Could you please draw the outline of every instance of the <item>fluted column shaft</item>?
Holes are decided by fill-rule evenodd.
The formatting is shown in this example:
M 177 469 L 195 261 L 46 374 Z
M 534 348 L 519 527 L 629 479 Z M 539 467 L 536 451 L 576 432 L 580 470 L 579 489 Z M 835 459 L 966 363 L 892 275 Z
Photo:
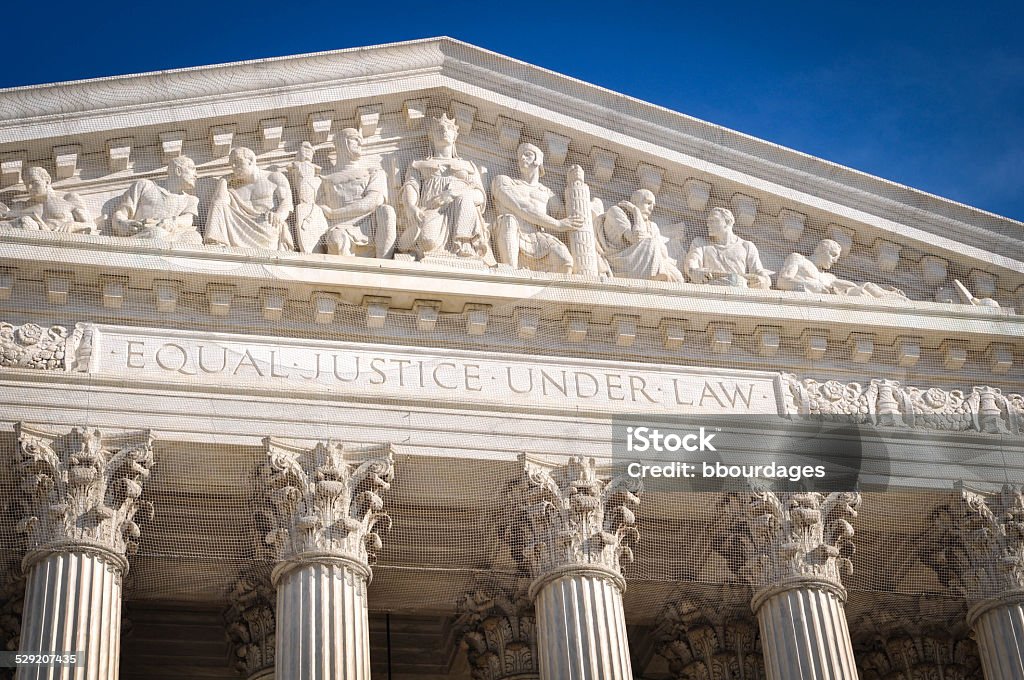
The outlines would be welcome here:
M 835 585 L 825 582 L 797 581 L 793 583 L 765 589 L 756 595 L 752 604 L 758 618 L 768 680 L 856 680 L 858 676 L 849 632 L 844 610 L 845 593 Z
M 16 680 L 116 680 L 119 675 L 119 662 L 121 619 L 121 578 L 124 560 L 118 556 L 104 554 L 100 551 L 69 550 L 44 554 L 27 566 L 28 572 L 22 622 L 20 649 L 24 652 L 84 652 L 77 666 L 22 666 L 17 670 Z
M 370 680 L 370 666 L 367 601 L 366 597 L 367 569 L 341 560 L 326 560 L 287 566 L 274 574 L 277 588 L 276 677 L 292 680 Z
M 975 634 L 985 680 L 1019 680 L 1024 677 L 1024 593 L 1017 592 L 1010 596 L 982 602 L 972 608 L 968 616 L 968 620 Z
M 532 588 L 537 618 L 540 680 L 632 680 L 632 675 L 622 598 L 623 581 L 620 575 L 596 570 L 568 570 L 559 574 L 539 579 Z

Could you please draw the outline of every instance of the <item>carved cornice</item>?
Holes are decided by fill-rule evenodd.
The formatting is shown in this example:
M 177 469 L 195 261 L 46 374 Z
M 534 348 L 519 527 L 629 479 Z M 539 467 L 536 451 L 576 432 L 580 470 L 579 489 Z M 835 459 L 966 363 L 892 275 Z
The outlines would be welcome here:
M 264 442 L 268 458 L 261 471 L 264 486 L 272 511 L 273 528 L 264 538 L 275 550 L 278 561 L 299 563 L 310 560 L 328 560 L 346 562 L 369 577 L 369 569 L 382 545 L 379 531 L 391 527 L 391 517 L 383 510 L 384 504 L 381 493 L 389 489 L 394 476 L 393 457 L 390 450 L 361 453 L 346 451 L 339 441 L 320 442 L 310 449 L 301 448 L 269 437 Z
M 921 551 L 921 560 L 934 570 L 943 584 L 975 603 L 988 599 L 1015 595 L 1024 596 L 1024 495 L 1021 488 L 1007 485 L 998 493 L 983 493 L 960 487 L 956 498 L 934 510 L 931 515 L 932 528 Z
M 971 431 L 996 434 L 1024 434 L 1024 394 L 1003 395 L 1000 389 L 988 386 L 975 386 L 970 392 L 903 386 L 897 381 L 882 379 L 871 380 L 867 385 L 830 380 L 823 382 L 810 378 L 801 379 L 790 374 L 783 375 L 790 407 L 795 414 L 837 421 L 947 431 Z
M 249 678 L 274 668 L 275 660 L 276 592 L 267 579 L 259 575 L 252 574 L 240 577 L 236 582 L 229 596 L 230 603 L 225 615 L 226 633 L 233 656 L 233 667 L 244 677 Z
M 862 498 L 857 492 L 807 493 L 776 493 L 763 489 L 754 489 L 748 492 L 726 494 L 716 511 L 723 520 L 713 542 L 713 548 L 724 557 L 736 575 L 760 591 L 753 598 L 755 607 L 767 596 L 782 589 L 807 585 L 828 587 L 843 597 L 842 576 L 852 574 L 851 557 L 855 550 L 853 521 Z
M 16 472 L 22 480 L 21 518 L 16 528 L 27 535 L 29 554 L 26 558 L 26 565 L 40 554 L 60 550 L 80 550 L 107 555 L 125 571 L 128 567 L 124 556 L 136 553 L 140 529 L 134 518 L 139 511 L 147 520 L 153 517 L 152 503 L 140 499 L 153 462 L 152 437 L 148 430 L 122 433 L 102 433 L 96 429 L 76 427 L 65 433 L 57 433 L 19 422 L 16 426 Z
M 671 673 L 679 680 L 761 680 L 766 677 L 757 622 L 749 617 L 740 618 L 705 616 L 702 611 L 686 604 L 672 603 L 665 609 L 661 622 L 654 632 L 658 653 L 667 660 Z
M 597 575 L 607 575 L 624 587 L 620 574 L 622 565 L 633 560 L 633 546 L 639 538 L 635 514 L 640 502 L 641 484 L 638 479 L 622 476 L 607 480 L 599 479 L 594 459 L 573 456 L 563 465 L 549 469 L 530 462 L 521 455 L 522 472 L 511 488 L 512 504 L 524 513 L 516 530 L 523 532 L 523 557 L 535 580 L 531 588 L 531 597 L 549 577 L 565 572 L 585 570 Z
M 466 594 L 458 604 L 459 616 L 455 623 L 457 634 L 466 646 L 473 680 L 536 680 L 539 676 L 536 642 L 536 618 L 532 606 L 524 592 L 514 594 L 495 586 L 482 586 Z

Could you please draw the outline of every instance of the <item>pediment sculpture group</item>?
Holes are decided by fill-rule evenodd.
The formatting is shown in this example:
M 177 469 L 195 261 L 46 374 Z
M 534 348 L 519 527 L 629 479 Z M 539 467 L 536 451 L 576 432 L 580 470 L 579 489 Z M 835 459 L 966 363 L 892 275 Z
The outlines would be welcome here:
M 199 200 L 193 193 L 198 178 L 194 162 L 184 155 L 171 159 L 163 185 L 147 179 L 136 180 L 115 203 L 110 222 L 114 236 L 157 239 L 172 242 L 392 259 L 400 253 L 418 260 L 465 258 L 539 271 L 766 289 L 772 287 L 772 272 L 763 267 L 757 247 L 733 232 L 734 216 L 728 208 L 712 207 L 707 217 L 707 236 L 694 238 L 681 264 L 669 255 L 665 239 L 652 219 L 656 195 L 640 188 L 629 199 L 606 208 L 592 197 L 580 166 L 570 166 L 563 197 L 544 184 L 544 152 L 526 141 L 517 148 L 518 176 L 498 175 L 489 185 L 498 218 L 492 226 L 483 218 L 488 199 L 484 169 L 456 153 L 457 121 L 445 115 L 427 118 L 431 153 L 408 165 L 393 205 L 388 196 L 395 192 L 384 169 L 363 162 L 363 136 L 350 127 L 335 136 L 336 164 L 327 172 L 313 162 L 315 146 L 303 141 L 294 160 L 283 172 L 261 169 L 251 148 L 235 147 L 228 153 L 232 174 L 219 180 L 208 206 L 204 233 L 198 230 Z M 33 166 L 26 171 L 28 198 L 10 209 L 0 203 L 0 227 L 76 233 L 97 233 L 96 221 L 77 194 L 57 194 L 45 169 Z M 828 272 L 842 253 L 839 243 L 825 238 L 810 256 L 791 253 L 775 280 L 779 289 L 856 296 L 905 298 L 899 289 L 843 280 Z

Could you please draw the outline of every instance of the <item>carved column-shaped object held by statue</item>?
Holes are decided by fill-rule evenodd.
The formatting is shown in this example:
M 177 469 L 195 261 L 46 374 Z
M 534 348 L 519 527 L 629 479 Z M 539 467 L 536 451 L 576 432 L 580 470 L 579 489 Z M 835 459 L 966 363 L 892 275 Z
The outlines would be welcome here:
M 514 537 L 525 544 L 524 554 L 534 579 L 528 591 L 536 607 L 540 679 L 545 680 L 629 680 L 632 676 L 622 599 L 625 583 L 620 570 L 622 562 L 632 561 L 632 545 L 636 539 L 635 511 L 639 505 L 639 480 L 623 477 L 607 481 L 598 478 L 594 461 L 573 457 L 564 465 L 550 470 L 523 460 L 523 473 L 515 488 L 517 507 L 525 513 L 520 527 L 525 535 Z
M 716 547 L 730 563 L 734 571 L 756 589 L 751 605 L 758 618 L 767 675 L 770 680 L 854 680 L 858 677 L 844 607 L 846 595 L 840 575 L 852 571 L 851 561 L 853 528 L 851 522 L 861 501 L 858 493 L 775 493 L 764 489 L 749 493 L 726 496 L 722 510 L 727 519 L 728 532 L 716 539 Z
M 584 182 L 584 170 L 578 165 L 573 165 L 568 169 L 565 193 L 565 203 L 568 216 L 581 218 L 585 224 L 582 228 L 569 232 L 568 238 L 573 261 L 573 273 L 598 276 L 599 272 L 599 263 L 594 230 L 590 187 Z
M 932 513 L 936 528 L 934 549 L 923 556 L 952 590 L 961 592 L 969 602 L 968 623 L 975 634 L 986 680 L 1007 680 L 1024 678 L 1024 495 L 1020 489 L 1007 485 L 998 493 L 982 493 L 963 488 L 957 489 L 957 498 Z
M 389 488 L 394 473 L 390 451 L 362 454 L 346 452 L 338 442 L 319 443 L 309 450 L 267 438 L 268 461 L 263 470 L 267 494 L 272 505 L 275 527 L 266 538 L 278 550 L 278 561 L 271 575 L 277 592 L 276 677 L 292 680 L 370 680 L 370 667 L 366 587 L 372 575 L 370 566 L 381 545 L 378 522 L 390 527 L 390 519 L 384 511 L 381 493 Z
M 21 423 L 16 427 L 18 468 L 26 491 L 26 511 L 17 528 L 28 535 L 28 551 L 23 563 L 27 578 L 19 649 L 25 652 L 77 652 L 83 655 L 73 676 L 87 680 L 117 680 L 119 671 L 122 578 L 128 567 L 127 555 L 134 554 L 140 532 L 135 520 L 138 510 L 151 515 L 153 506 L 140 498 L 153 461 L 151 435 L 146 431 L 115 435 L 78 427 L 61 435 Z M 17 673 L 18 680 L 70 677 L 69 669 L 56 666 L 21 666 Z

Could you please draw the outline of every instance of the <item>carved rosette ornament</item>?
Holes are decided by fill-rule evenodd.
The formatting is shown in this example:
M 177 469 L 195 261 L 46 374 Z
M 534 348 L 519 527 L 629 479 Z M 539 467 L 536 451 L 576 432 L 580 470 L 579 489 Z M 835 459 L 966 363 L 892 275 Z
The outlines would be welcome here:
M 22 480 L 22 518 L 16 528 L 27 535 L 29 552 L 24 561 L 26 567 L 42 555 L 63 550 L 103 552 L 127 572 L 127 556 L 135 553 L 140 532 L 135 516 L 152 519 L 153 505 L 140 498 L 153 463 L 152 438 L 149 430 L 115 434 L 77 426 L 65 434 L 56 434 L 21 422 L 17 426 L 16 469 Z
M 253 680 L 262 677 L 272 677 L 275 660 L 275 618 L 276 596 L 274 588 L 266 579 L 256 575 L 247 575 L 239 578 L 229 596 L 230 604 L 225 614 L 226 634 L 233 653 L 233 666 L 243 677 Z
M 670 672 L 679 680 L 763 680 L 765 676 L 763 655 L 756 624 L 747 618 L 732 618 L 725 616 L 706 616 L 704 612 L 691 607 L 670 604 L 664 612 L 662 621 L 654 633 L 659 654 L 667 660 Z
M 340 442 L 321 442 L 306 450 L 268 437 L 264 441 L 268 457 L 262 473 L 275 524 L 265 540 L 276 549 L 279 559 L 284 562 L 301 562 L 327 556 L 339 558 L 369 576 L 369 569 L 382 545 L 379 531 L 391 527 L 391 517 L 385 512 L 381 493 L 389 489 L 394 476 L 393 459 L 390 450 L 372 458 L 346 451 Z
M 904 427 L 948 431 L 972 431 L 995 434 L 1024 434 L 1024 396 L 1017 394 L 1004 395 L 1000 389 L 988 386 L 976 386 L 969 392 L 931 388 L 925 389 L 901 385 L 897 380 L 873 379 L 866 386 L 856 382 L 846 383 L 835 380 L 822 382 L 809 378 L 801 379 L 789 374 L 783 374 L 790 408 L 794 414 L 836 421 L 894 427 Z
M 537 680 L 539 676 L 536 643 L 536 619 L 532 605 L 523 592 L 513 595 L 501 588 L 480 586 L 463 597 L 458 606 L 459 616 L 455 623 L 457 633 L 466 646 L 473 680 Z
M 526 543 L 523 554 L 535 579 L 531 594 L 549 577 L 565 571 L 582 570 L 598 572 L 611 577 L 624 589 L 624 582 L 620 574 L 622 565 L 633 561 L 633 548 L 639 537 L 635 524 L 642 484 L 638 479 L 622 475 L 606 482 L 598 478 L 594 458 L 570 457 L 565 465 L 552 469 L 546 469 L 521 458 L 524 473 L 518 482 L 518 491 L 526 511 Z

